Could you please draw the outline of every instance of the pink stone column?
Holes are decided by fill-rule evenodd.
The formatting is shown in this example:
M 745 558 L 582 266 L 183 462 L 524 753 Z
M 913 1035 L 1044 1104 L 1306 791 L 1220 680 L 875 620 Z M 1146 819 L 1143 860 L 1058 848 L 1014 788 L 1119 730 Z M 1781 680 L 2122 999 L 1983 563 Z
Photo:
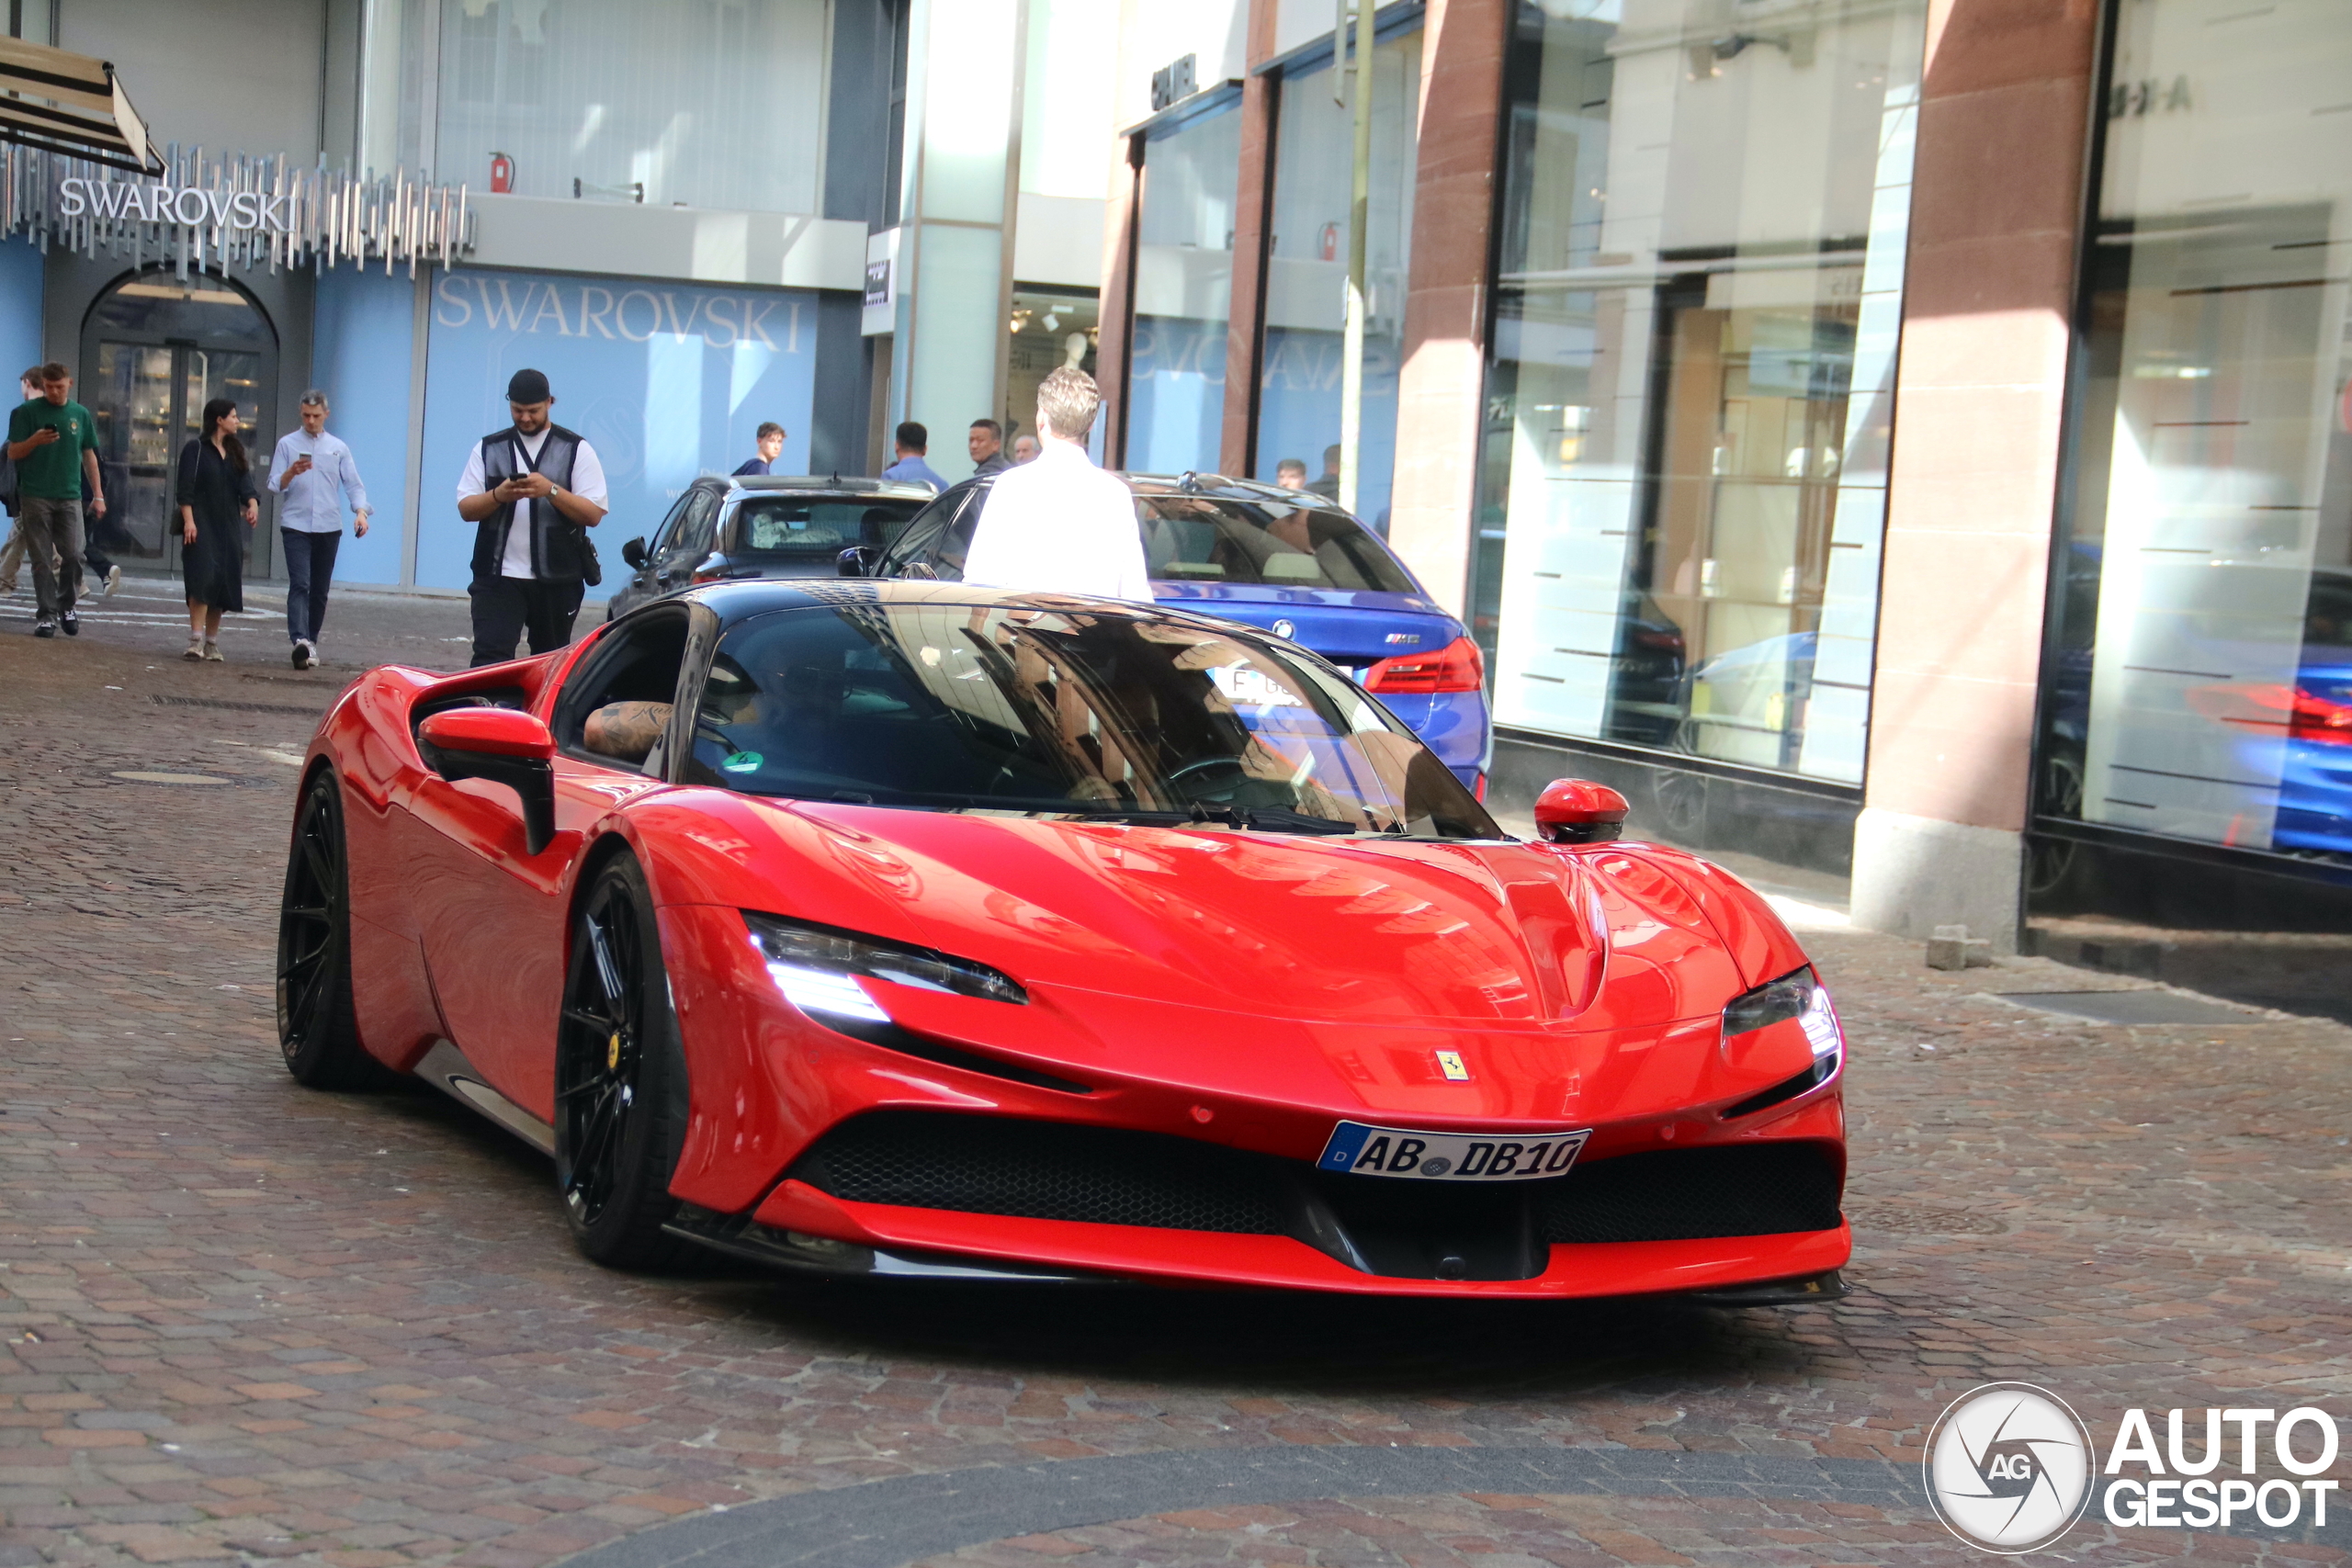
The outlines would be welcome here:
M 1503 55 L 1513 8 L 1509 0 L 1430 0 L 1425 12 L 1416 189 L 1399 394 L 1390 540 L 1439 602 L 1462 614 L 1465 608 L 1481 427 L 1487 341 L 1489 239 L 1498 186 Z
M 2057 487 L 2096 55 L 2096 0 L 1934 0 L 1930 9 L 1917 137 L 1864 808 L 1856 829 L 1853 915 L 1858 924 L 1917 936 L 1957 923 L 2012 952 L 2018 930 L 2045 597 Z

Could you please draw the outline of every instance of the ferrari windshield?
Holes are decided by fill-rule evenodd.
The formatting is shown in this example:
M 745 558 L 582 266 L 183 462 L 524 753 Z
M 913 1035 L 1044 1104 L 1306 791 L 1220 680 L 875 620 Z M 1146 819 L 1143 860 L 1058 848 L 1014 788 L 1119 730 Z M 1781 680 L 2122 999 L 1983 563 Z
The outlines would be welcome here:
M 720 639 L 696 714 L 689 780 L 759 795 L 914 807 L 1069 815 L 1309 833 L 1377 833 L 1424 838 L 1500 838 L 1494 822 L 1453 773 L 1408 730 L 1338 674 L 1239 630 L 1215 629 L 1139 607 L 1061 612 L 1000 605 L 862 603 L 775 612 L 738 624 Z

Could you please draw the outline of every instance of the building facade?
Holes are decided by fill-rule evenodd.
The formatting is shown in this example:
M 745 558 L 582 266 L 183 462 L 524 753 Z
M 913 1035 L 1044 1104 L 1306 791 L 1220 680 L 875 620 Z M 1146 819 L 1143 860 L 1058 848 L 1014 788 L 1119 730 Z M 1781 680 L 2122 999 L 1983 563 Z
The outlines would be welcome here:
M 597 445 L 612 485 L 614 525 L 599 531 L 614 581 L 620 540 L 651 531 L 698 473 L 729 471 L 752 454 L 760 423 L 787 429 L 779 471 L 871 473 L 891 461 L 889 432 L 909 416 L 935 430 L 931 461 L 950 479 L 967 472 L 967 425 L 1007 413 L 1053 365 L 1092 362 L 1111 111 L 1108 88 L 1024 96 L 1022 84 L 1116 47 L 1119 13 L 1069 0 L 45 0 L 10 9 L 18 35 L 111 62 L 175 164 L 162 179 L 43 164 L 27 220 L 0 242 L 0 351 L 72 365 L 107 441 L 107 546 L 132 568 L 176 569 L 170 467 L 209 397 L 236 397 L 252 443 L 265 450 L 297 422 L 300 393 L 321 387 L 369 486 L 376 525 L 340 556 L 341 580 L 453 592 L 465 588 L 471 536 L 451 501 L 468 446 L 507 421 L 503 389 L 514 367 L 543 368 L 557 389 L 556 415 Z M 100 176 L 111 200 L 257 168 L 266 182 L 316 169 L 463 202 L 458 243 L 448 254 L 242 256 L 209 225 L 77 226 L 66 179 Z M 277 574 L 276 530 L 257 530 L 248 571 Z M 899 260 L 875 310 L 869 254 Z
M 1629 794 L 1638 829 L 1807 888 L 1844 884 L 1857 921 L 1917 936 L 1959 923 L 2005 947 L 2087 920 L 2136 930 L 2206 922 L 2330 940 L 2352 923 L 2352 357 L 2342 258 L 2352 17 L 2319 0 L 1393 0 L 1374 11 L 1360 512 L 1476 629 L 1500 725 L 1489 796 L 1509 814 L 1555 775 L 1600 776 Z M 138 553 L 169 565 L 157 468 L 209 388 L 246 388 L 261 438 L 291 426 L 300 389 L 322 384 L 378 496 L 379 527 L 345 557 L 356 581 L 458 590 L 469 536 L 447 501 L 466 442 L 502 423 L 506 372 L 537 363 L 614 470 L 618 537 L 649 531 L 686 480 L 747 456 L 757 422 L 786 425 L 786 468 L 873 471 L 903 417 L 930 426 L 932 465 L 959 478 L 972 418 L 1026 425 L 1037 379 L 1065 362 L 1092 369 L 1110 395 L 1101 455 L 1137 472 L 1323 470 L 1339 431 L 1354 111 L 1338 90 L 1328 0 L 60 0 L 21 7 L 37 37 L 115 61 L 161 140 L 464 186 L 469 228 L 451 265 L 163 269 L 113 254 L 0 241 L 0 348 L 68 360 L 113 426 Z
M 1425 0 L 1377 10 L 1363 510 L 1472 624 L 1487 653 L 1499 734 L 1492 797 L 1512 810 L 1556 774 L 1599 776 L 1626 790 L 1643 830 L 1726 856 L 1847 879 L 1858 922 L 1919 936 L 1958 923 L 2009 949 L 2033 926 L 2224 924 L 2271 931 L 2352 931 L 2352 376 L 2343 317 L 2340 62 L 2352 48 L 2352 17 L 2319 0 L 2251 8 L 2205 0 Z M 1240 69 L 1125 130 L 1103 314 L 1121 456 L 1137 468 L 1216 468 L 1262 479 L 1336 438 L 1339 315 L 1349 186 L 1326 4 L 1253 0 Z

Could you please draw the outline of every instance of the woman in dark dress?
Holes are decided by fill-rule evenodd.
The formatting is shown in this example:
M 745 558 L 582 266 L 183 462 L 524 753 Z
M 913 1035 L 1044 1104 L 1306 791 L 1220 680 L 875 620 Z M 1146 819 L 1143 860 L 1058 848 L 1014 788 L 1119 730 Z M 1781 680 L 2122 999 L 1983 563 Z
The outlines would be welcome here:
M 199 436 L 188 443 L 180 457 L 177 492 L 182 529 L 183 567 L 191 636 L 185 658 L 220 661 L 217 635 L 223 612 L 242 612 L 242 570 L 248 535 L 258 520 L 258 501 L 244 449 L 239 438 L 236 404 L 229 399 L 214 399 L 203 406 Z

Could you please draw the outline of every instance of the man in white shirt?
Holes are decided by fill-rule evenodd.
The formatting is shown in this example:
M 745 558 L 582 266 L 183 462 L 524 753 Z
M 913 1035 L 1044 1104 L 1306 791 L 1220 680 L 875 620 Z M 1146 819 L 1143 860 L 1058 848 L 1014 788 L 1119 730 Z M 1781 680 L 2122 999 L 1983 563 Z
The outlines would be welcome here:
M 1124 480 L 1095 467 L 1084 446 L 1101 401 L 1096 384 L 1083 371 L 1068 366 L 1050 372 L 1038 389 L 1036 430 L 1044 444 L 1035 460 L 1000 472 L 993 481 L 965 563 L 966 582 L 1031 592 L 1049 592 L 1151 603 L 1153 595 L 1146 567 L 1134 495 Z
M 342 533 L 345 497 L 354 512 L 355 536 L 365 537 L 372 511 L 347 445 L 323 429 L 330 407 L 324 392 L 314 389 L 304 393 L 300 404 L 300 428 L 283 436 L 274 451 L 268 484 L 282 497 L 279 519 L 286 572 L 288 625 L 294 667 L 305 670 L 314 664 Z
M 585 438 L 548 421 L 554 397 L 544 373 L 527 368 L 514 372 L 507 390 L 514 424 L 476 443 L 458 486 L 458 515 L 478 525 L 470 586 L 474 666 L 514 659 L 517 640 L 527 631 L 530 654 L 550 652 L 568 645 L 587 582 L 602 580 L 596 556 L 586 532 L 606 514 L 608 496 L 602 463 Z

